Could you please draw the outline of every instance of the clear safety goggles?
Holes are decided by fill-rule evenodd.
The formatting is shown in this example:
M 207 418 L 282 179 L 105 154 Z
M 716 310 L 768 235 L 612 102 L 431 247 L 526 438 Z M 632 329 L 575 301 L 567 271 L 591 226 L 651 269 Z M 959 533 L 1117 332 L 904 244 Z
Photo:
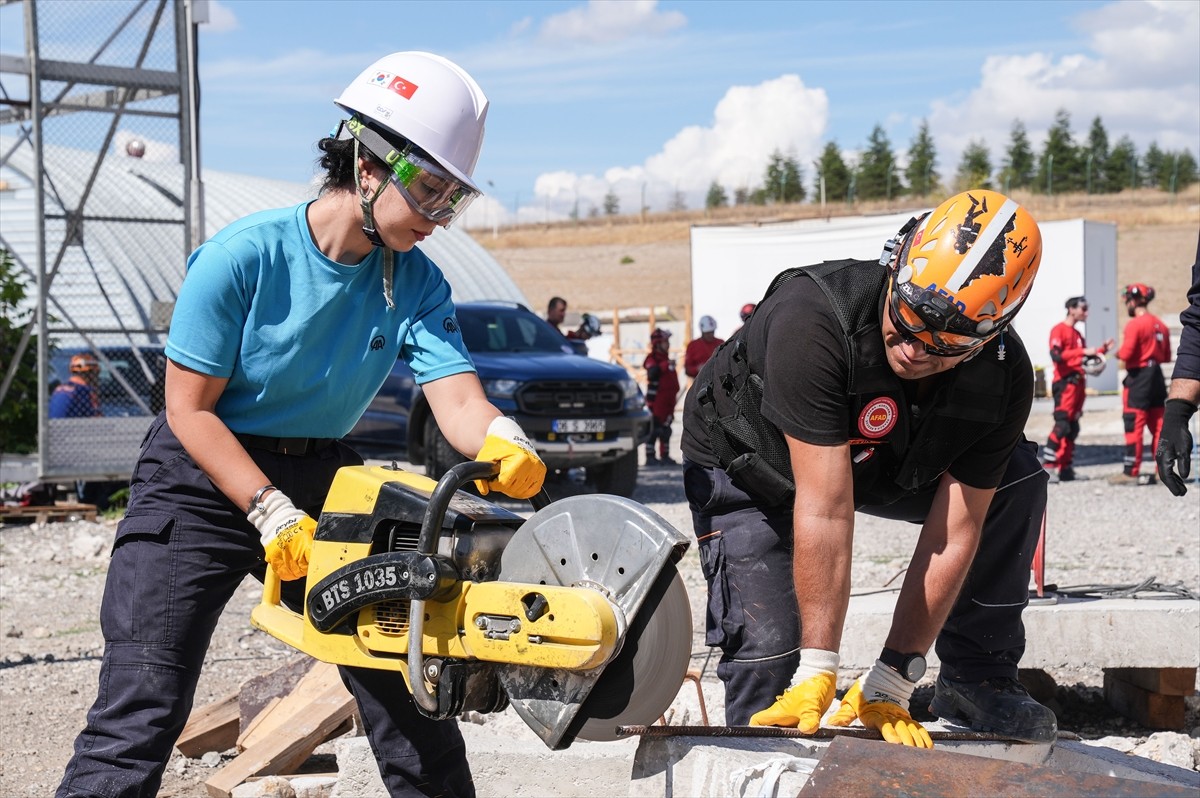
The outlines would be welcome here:
M 427 155 L 408 141 L 400 150 L 356 116 L 344 123 L 352 135 L 386 163 L 391 170 L 391 182 L 415 211 L 428 220 L 447 227 L 464 211 L 479 194 L 451 175 Z
M 1001 330 L 989 320 L 977 323 L 963 315 L 950 301 L 936 293 L 909 283 L 894 283 L 886 303 L 891 321 L 898 334 L 908 341 L 920 341 L 928 353 L 941 357 L 956 358 L 970 353 L 986 343 Z

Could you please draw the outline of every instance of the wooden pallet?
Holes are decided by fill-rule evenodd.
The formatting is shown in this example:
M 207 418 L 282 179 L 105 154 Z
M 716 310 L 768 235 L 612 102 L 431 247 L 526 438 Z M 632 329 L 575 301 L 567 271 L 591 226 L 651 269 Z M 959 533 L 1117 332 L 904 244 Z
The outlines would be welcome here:
M 59 502 L 54 505 L 36 506 L 7 506 L 0 507 L 0 522 L 21 524 L 30 523 L 45 523 L 53 521 L 85 520 L 90 521 L 95 521 L 97 517 L 97 509 L 95 505 L 63 502 Z

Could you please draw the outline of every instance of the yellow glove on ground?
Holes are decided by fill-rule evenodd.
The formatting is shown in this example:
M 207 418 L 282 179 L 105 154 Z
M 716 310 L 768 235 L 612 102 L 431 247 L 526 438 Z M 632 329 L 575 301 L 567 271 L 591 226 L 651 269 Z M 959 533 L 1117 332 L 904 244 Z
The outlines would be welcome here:
M 812 734 L 819 729 L 822 717 L 831 704 L 836 692 L 836 672 L 838 665 L 838 653 L 814 649 L 801 649 L 801 662 L 793 679 L 794 684 L 770 707 L 754 714 L 749 721 L 749 726 L 774 726 L 796 728 L 803 733 Z
M 532 444 L 516 422 L 509 418 L 501 416 L 494 419 L 489 425 L 484 443 L 476 457 L 477 461 L 498 463 L 500 468 L 498 476 L 493 480 L 477 480 L 475 484 L 481 495 L 486 495 L 493 488 L 513 498 L 524 499 L 533 496 L 541 489 L 546 473 L 546 466 L 537 454 Z
M 921 724 L 913 720 L 906 707 L 894 702 L 892 698 L 878 691 L 872 691 L 872 696 L 881 700 L 869 702 L 864 698 L 864 679 L 857 680 L 847 692 L 838 711 L 830 718 L 829 723 L 834 726 L 849 726 L 857 717 L 865 727 L 880 730 L 885 741 L 917 748 L 933 748 L 933 743 L 928 733 Z M 877 661 L 875 668 L 891 669 Z M 903 679 L 899 674 L 895 674 L 897 679 Z M 908 700 L 906 696 L 903 700 L 907 706 Z M 911 697 L 911 687 L 907 693 Z
M 282 580 L 296 580 L 307 576 L 309 558 L 317 522 L 301 510 L 297 509 L 288 497 L 276 489 L 249 512 L 248 518 L 260 532 L 266 560 Z

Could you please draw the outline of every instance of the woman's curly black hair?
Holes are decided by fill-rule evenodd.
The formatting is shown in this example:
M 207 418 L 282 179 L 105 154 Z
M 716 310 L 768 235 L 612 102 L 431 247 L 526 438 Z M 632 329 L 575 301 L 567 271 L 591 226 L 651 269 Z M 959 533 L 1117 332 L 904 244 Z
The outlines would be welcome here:
M 318 140 L 317 147 L 322 153 L 317 163 L 325 173 L 320 189 L 321 194 L 331 191 L 355 189 L 355 138 L 339 138 L 330 136 Z M 366 147 L 360 147 L 360 154 L 382 167 L 384 162 Z

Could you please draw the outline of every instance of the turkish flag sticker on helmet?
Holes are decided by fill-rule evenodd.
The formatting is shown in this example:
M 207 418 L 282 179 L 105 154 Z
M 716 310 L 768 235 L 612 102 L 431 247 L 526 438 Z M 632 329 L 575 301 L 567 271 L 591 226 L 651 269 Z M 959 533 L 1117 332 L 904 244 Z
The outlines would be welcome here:
M 388 86 L 389 90 L 407 99 L 411 99 L 418 87 L 417 85 L 408 81 L 401 77 L 395 76 Z

